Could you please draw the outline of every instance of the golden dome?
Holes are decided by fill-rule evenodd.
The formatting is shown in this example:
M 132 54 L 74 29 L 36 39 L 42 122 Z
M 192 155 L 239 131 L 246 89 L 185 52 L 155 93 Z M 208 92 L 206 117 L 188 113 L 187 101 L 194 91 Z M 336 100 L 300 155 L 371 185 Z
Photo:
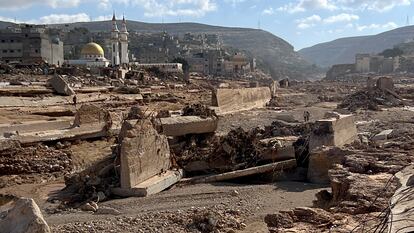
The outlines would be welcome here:
M 89 55 L 104 56 L 104 51 L 102 47 L 99 44 L 91 42 L 91 43 L 86 44 L 82 49 L 81 51 L 81 55 L 86 56 L 84 55 Z

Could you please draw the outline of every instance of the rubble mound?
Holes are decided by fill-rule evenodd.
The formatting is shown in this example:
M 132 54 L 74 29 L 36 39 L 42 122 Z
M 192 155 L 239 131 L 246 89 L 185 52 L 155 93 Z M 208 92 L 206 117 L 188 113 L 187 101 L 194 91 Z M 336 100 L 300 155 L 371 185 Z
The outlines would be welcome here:
M 221 137 L 216 146 L 214 151 L 209 159 L 211 164 L 215 164 L 214 168 L 215 167 L 221 172 L 233 171 L 236 170 L 243 169 L 255 166 L 257 163 L 259 155 L 259 150 L 257 146 L 259 142 L 258 133 L 259 129 L 255 129 L 248 131 L 246 131 L 240 127 L 232 130 L 225 136 Z
M 101 108 L 96 105 L 92 104 L 83 104 L 77 111 L 73 125 L 75 127 L 79 127 L 82 125 L 95 124 L 99 123 L 101 124 L 105 124 L 106 128 L 108 129 L 110 128 L 112 124 L 112 120 L 108 110 L 104 109 Z
M 358 109 L 372 110 L 376 111 L 380 109 L 379 105 L 390 107 L 395 107 L 403 105 L 402 101 L 385 91 L 378 89 L 373 89 L 372 91 L 364 90 L 359 91 L 353 94 L 346 96 L 342 102 L 338 106 L 338 108 L 347 109 L 351 111 L 355 111 Z
M 217 117 L 217 116 L 214 110 L 210 109 L 206 106 L 201 104 L 193 104 L 187 106 L 182 110 L 183 112 L 182 116 L 199 116 L 203 118 L 213 117 Z
M 77 173 L 65 177 L 65 184 L 66 186 L 65 191 L 67 191 L 68 195 L 62 195 L 60 198 L 64 203 L 70 205 L 74 204 L 75 205 L 86 202 L 91 201 L 99 202 L 103 201 L 111 195 L 110 190 L 111 188 L 119 186 L 119 176 L 115 170 L 114 161 L 115 157 L 111 156 L 96 163 L 87 169 Z
M 59 150 L 40 144 L 39 145 L 27 147 L 15 147 L 5 150 L 0 153 L 0 187 L 12 185 L 18 183 L 32 183 L 35 176 L 39 177 L 40 176 L 44 179 L 48 179 L 61 176 L 68 173 L 72 170 L 72 161 L 70 152 Z

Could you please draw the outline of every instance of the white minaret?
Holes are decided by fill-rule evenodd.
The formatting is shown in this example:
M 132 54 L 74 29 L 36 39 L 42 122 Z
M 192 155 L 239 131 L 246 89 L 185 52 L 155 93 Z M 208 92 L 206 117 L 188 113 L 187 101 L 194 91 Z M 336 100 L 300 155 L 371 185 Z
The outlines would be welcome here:
M 121 29 L 119 34 L 120 48 L 120 58 L 121 64 L 127 64 L 129 63 L 128 44 L 128 36 L 129 34 L 127 30 L 125 17 L 123 17 Z
M 119 47 L 119 31 L 116 22 L 115 12 L 113 15 L 112 22 L 111 41 L 111 63 L 114 67 L 115 66 L 120 64 Z

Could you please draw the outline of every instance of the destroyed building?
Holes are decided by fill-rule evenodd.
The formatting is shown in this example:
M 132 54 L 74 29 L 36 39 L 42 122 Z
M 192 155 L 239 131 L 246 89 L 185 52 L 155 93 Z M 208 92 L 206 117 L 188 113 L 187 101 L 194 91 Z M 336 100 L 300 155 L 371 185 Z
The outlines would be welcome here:
M 63 64 L 64 60 L 63 49 L 63 43 L 59 38 L 59 34 L 50 29 L 45 26 L 41 26 L 22 24 L 15 27 L 11 27 L 1 30 L 0 35 L 0 58 L 2 62 L 9 63 L 38 64 L 46 63 L 59 66 Z

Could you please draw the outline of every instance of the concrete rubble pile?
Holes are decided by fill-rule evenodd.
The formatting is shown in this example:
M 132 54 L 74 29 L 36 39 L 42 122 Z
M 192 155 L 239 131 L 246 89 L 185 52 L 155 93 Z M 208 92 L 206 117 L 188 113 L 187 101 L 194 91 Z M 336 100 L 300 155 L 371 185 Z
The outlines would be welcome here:
M 202 135 L 188 135 L 180 138 L 176 144 L 171 147 L 175 157 L 176 162 L 188 172 L 226 172 L 253 167 L 265 161 L 275 161 L 288 158 L 295 158 L 295 152 L 294 144 L 301 141 L 298 136 L 308 137 L 310 130 L 310 125 L 293 124 L 289 124 L 278 121 L 274 121 L 270 126 L 266 126 L 264 130 L 257 128 L 247 131 L 241 128 L 234 129 L 225 135 L 206 134 Z
M 364 90 L 357 92 L 346 97 L 338 107 L 340 108 L 347 109 L 351 111 L 354 111 L 358 109 L 374 110 L 376 111 L 380 109 L 380 106 L 392 107 L 403 106 L 403 102 L 394 96 L 390 94 L 379 89 L 376 89 L 371 92 Z
M 326 231 L 349 232 L 371 232 L 367 229 L 376 229 L 387 227 L 387 219 L 389 215 L 389 201 L 399 186 L 395 174 L 412 163 L 412 155 L 410 151 L 413 141 L 407 141 L 406 144 L 388 148 L 382 146 L 378 147 L 378 142 L 371 141 L 377 148 L 371 147 L 364 142 L 356 139 L 354 143 L 350 142 L 340 145 L 323 146 L 315 148 L 310 152 L 309 159 L 308 179 L 312 182 L 330 184 L 331 191 L 324 190 L 319 192 L 312 208 L 298 208 L 291 210 L 282 211 L 267 215 L 265 221 L 271 231 L 291 231 L 322 232 Z
M 372 78 L 368 78 L 367 83 L 367 88 L 356 92 L 345 97 L 343 101 L 339 104 L 339 108 L 347 109 L 351 111 L 356 111 L 357 109 L 372 110 L 376 111 L 380 110 L 380 106 L 391 107 L 395 107 L 404 106 L 404 102 L 400 96 L 394 91 L 394 84 L 392 79 L 385 77 L 381 77 L 375 82 Z

